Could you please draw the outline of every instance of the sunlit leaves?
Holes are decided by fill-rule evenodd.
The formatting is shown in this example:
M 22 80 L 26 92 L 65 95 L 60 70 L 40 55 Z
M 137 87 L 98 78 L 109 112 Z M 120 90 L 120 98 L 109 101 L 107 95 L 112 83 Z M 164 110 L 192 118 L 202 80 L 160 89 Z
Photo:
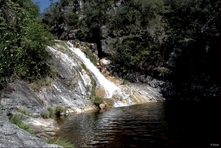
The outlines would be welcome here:
M 39 8 L 30 0 L 5 0 L 1 1 L 0 10 L 0 45 L 0 53 L 1 51 L 0 60 L 0 80 L 0 87 L 10 79 L 10 81 L 12 77 L 17 78 L 21 78 L 32 81 L 40 78 L 44 75 L 49 72 L 49 67 L 47 66 L 47 62 L 50 57 L 45 49 L 46 45 L 50 44 L 52 37 L 44 28 L 45 28 L 37 17 Z

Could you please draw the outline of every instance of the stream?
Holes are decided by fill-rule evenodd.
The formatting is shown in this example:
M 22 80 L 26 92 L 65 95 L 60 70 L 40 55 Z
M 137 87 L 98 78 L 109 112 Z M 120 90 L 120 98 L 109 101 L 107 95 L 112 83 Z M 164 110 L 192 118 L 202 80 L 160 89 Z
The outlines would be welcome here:
M 162 102 L 152 102 L 140 105 L 113 108 L 107 111 L 73 115 L 66 118 L 60 123 L 60 130 L 57 134 L 66 138 L 72 142 L 77 147 L 112 148 L 124 148 L 159 147 L 181 147 L 179 146 L 187 147 L 197 147 L 220 146 L 220 115 L 219 102 L 207 101 L 194 102 L 190 101 L 166 101 Z

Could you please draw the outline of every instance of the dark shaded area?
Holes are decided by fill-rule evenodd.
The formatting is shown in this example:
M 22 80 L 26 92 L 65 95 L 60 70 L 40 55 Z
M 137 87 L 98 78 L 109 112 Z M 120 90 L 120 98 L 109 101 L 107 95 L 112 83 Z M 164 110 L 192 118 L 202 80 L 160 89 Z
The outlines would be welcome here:
M 219 102 L 214 101 L 174 101 L 158 102 L 119 108 L 114 108 L 106 112 L 100 113 L 92 113 L 76 115 L 67 119 L 61 125 L 61 131 L 57 134 L 60 136 L 64 136 L 74 143 L 78 147 L 93 147 L 100 148 L 105 147 L 110 148 L 114 147 L 118 148 L 137 147 L 141 148 L 148 147 L 209 147 L 213 144 L 220 146 L 220 121 Z
M 95 43 L 97 44 L 98 58 L 108 57 L 111 61 L 111 65 L 106 68 L 114 75 L 128 80 L 134 82 L 143 82 L 155 87 L 160 87 L 164 96 L 169 99 L 174 98 L 185 98 L 198 99 L 205 98 L 210 99 L 211 97 L 218 98 L 221 96 L 220 79 L 220 46 L 221 2 L 213 0 L 209 1 L 205 0 L 199 1 L 195 0 L 179 1 L 172 0 L 140 1 L 133 0 L 123 1 L 119 0 L 103 1 L 98 1 L 92 0 L 84 2 L 83 4 L 78 1 L 62 0 L 58 3 L 52 4 L 50 8 L 43 14 L 43 21 L 51 28 L 51 32 L 56 35 L 61 39 L 67 39 Z M 156 79 L 166 82 L 163 84 L 156 83 L 149 79 Z

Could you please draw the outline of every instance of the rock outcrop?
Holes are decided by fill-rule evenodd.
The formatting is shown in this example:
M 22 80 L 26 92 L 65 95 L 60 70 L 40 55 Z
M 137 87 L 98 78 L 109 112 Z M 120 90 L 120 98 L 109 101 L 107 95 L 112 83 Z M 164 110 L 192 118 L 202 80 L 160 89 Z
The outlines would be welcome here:
M 51 119 L 35 118 L 30 118 L 24 121 L 26 125 L 30 126 L 30 127 L 37 137 L 47 139 L 47 140 L 52 138 L 55 137 L 56 133 L 59 129 L 59 125 L 58 124 L 54 119 L 50 118 Z
M 48 144 L 44 141 L 34 136 L 22 129 L 15 125 L 10 123 L 6 114 L 6 112 L 2 111 L 2 109 L 1 107 L 0 114 L 0 147 L 42 147 L 59 148 L 63 148 L 60 146 L 52 144 Z
M 46 82 L 40 81 L 44 85 L 38 84 L 31 84 L 24 81 L 18 80 L 8 84 L 1 92 L 1 96 L 0 103 L 5 113 L 9 113 L 20 112 L 25 114 L 29 116 L 25 123 L 29 125 L 36 135 L 36 136 L 47 139 L 54 137 L 55 133 L 58 129 L 58 125 L 51 119 L 41 119 L 41 113 L 46 112 L 48 108 L 55 108 L 60 106 L 69 108 L 68 114 L 73 113 L 80 113 L 98 109 L 94 107 L 94 106 L 90 98 L 92 87 L 92 78 L 86 70 L 82 68 L 82 63 L 78 59 L 74 60 L 73 55 L 68 54 L 68 51 L 65 51 L 65 48 L 57 44 L 54 48 L 48 47 L 48 50 L 51 54 L 53 58 L 53 68 L 55 69 L 56 77 L 52 78 L 46 78 Z M 0 135 L 10 141 L 10 137 L 5 134 L 11 128 L 16 130 L 20 128 L 4 122 L 2 124 L 5 128 Z M 23 138 L 23 132 L 13 133 L 9 132 L 9 135 L 14 134 L 18 137 L 17 141 L 21 141 L 20 138 Z M 20 147 L 23 146 L 38 146 L 38 144 L 31 143 L 27 143 L 21 144 Z M 11 142 L 16 141 L 15 137 L 11 137 Z M 41 147 L 41 142 L 38 147 Z M 8 146 L 2 144 L 1 146 Z

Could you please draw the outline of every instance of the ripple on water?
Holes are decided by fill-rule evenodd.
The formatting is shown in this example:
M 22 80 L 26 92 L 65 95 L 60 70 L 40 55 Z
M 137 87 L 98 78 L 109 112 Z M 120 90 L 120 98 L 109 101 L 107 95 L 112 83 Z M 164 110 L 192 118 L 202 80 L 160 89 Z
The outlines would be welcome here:
M 73 116 L 68 118 L 65 123 L 61 125 L 61 131 L 57 133 L 68 138 L 78 147 L 88 147 L 105 148 L 103 147 L 111 148 L 134 147 L 167 146 L 204 146 L 200 142 L 203 138 L 203 144 L 208 144 L 209 142 L 208 138 L 209 134 L 203 132 L 204 136 L 198 132 L 192 134 L 191 132 L 201 130 L 198 125 L 204 126 L 206 115 L 202 120 L 199 118 L 193 118 L 197 115 L 191 115 L 194 113 L 187 114 L 181 118 L 177 118 L 182 121 L 174 120 L 174 118 L 177 113 L 182 114 L 182 111 L 187 107 L 181 105 L 176 111 L 171 113 L 171 106 L 165 106 L 165 103 L 161 102 L 156 103 L 150 103 L 143 105 L 138 105 L 127 107 L 118 108 L 114 108 L 106 112 L 102 113 L 97 113 L 81 114 Z M 190 118 L 191 120 L 190 122 L 195 124 L 185 124 Z M 209 125 L 207 122 L 205 125 Z M 210 134 L 214 132 L 214 129 Z M 196 136 L 199 140 L 196 140 Z M 188 108 L 189 110 L 192 108 Z

